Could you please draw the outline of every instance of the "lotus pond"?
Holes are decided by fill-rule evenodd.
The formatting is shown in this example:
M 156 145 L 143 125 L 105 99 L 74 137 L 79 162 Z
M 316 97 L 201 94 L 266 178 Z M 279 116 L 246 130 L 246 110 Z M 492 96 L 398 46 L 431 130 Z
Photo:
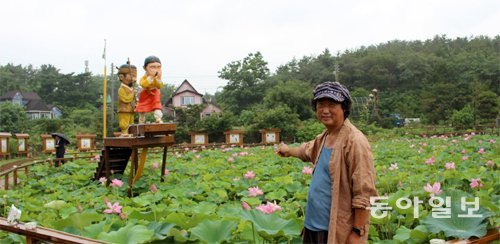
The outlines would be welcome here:
M 281 158 L 276 155 L 273 147 L 258 147 L 252 148 L 226 147 L 215 150 L 188 150 L 168 157 L 165 181 L 160 183 L 161 154 L 150 154 L 142 177 L 133 187 L 133 197 L 127 197 L 128 175 L 113 175 L 109 186 L 92 180 L 97 162 L 90 160 L 76 160 L 58 168 L 41 165 L 31 167 L 28 176 L 21 174 L 21 185 L 13 190 L 1 190 L 0 210 L 4 218 L 12 204 L 22 210 L 21 222 L 35 221 L 39 225 L 79 235 L 114 243 L 222 242 L 237 243 L 299 243 L 308 188 L 311 177 L 311 165 L 292 158 Z M 434 238 L 446 239 L 465 238 L 484 235 L 487 229 L 500 225 L 500 184 L 498 171 L 500 150 L 498 136 L 484 135 L 466 135 L 461 137 L 406 138 L 382 139 L 372 142 L 377 174 L 377 187 L 381 199 L 377 203 L 384 207 L 372 212 L 370 232 L 370 242 L 375 243 L 425 243 Z M 11 233 L 0 232 L 3 243 L 24 242 L 24 238 Z M 439 208 L 439 199 L 445 199 L 443 207 Z

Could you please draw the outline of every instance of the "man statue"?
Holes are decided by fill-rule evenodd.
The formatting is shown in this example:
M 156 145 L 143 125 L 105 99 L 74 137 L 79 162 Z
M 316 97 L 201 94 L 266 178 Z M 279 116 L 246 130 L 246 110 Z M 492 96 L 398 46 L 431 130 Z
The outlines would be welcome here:
M 129 125 L 134 123 L 134 119 L 135 95 L 134 84 L 137 79 L 137 70 L 136 66 L 132 65 L 131 66 L 129 60 L 126 64 L 119 66 L 118 76 L 121 83 L 118 93 L 119 100 L 118 101 L 118 113 L 119 127 L 121 131 L 122 135 L 127 135 Z

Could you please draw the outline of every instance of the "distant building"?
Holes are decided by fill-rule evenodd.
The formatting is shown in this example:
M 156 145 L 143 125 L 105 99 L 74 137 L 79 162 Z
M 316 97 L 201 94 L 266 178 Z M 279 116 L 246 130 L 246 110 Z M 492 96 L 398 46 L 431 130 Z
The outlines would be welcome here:
M 9 102 L 22 106 L 25 110 L 27 114 L 28 118 L 33 119 L 48 118 L 46 119 L 61 118 L 62 112 L 56 107 L 51 105 L 47 105 L 36 93 L 32 92 L 13 91 L 9 91 L 0 97 L 0 102 Z
M 203 95 L 196 91 L 196 89 L 191 85 L 189 81 L 184 80 L 178 88 L 174 92 L 171 97 L 167 102 L 166 106 L 164 110 L 165 114 L 169 115 L 175 118 L 175 108 L 184 107 L 184 108 L 190 105 L 206 104 L 206 106 L 200 114 L 200 118 L 207 117 L 217 113 L 221 113 L 222 111 L 221 109 L 209 101 L 205 101 L 203 98 Z

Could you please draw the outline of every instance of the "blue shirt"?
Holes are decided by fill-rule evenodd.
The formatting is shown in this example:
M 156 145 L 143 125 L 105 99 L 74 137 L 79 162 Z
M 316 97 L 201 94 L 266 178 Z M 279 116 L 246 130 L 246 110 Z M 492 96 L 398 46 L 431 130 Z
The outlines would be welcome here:
M 329 169 L 329 165 L 332 149 L 330 148 L 323 147 L 320 154 L 317 164 L 313 173 L 311 183 L 309 188 L 304 225 L 307 229 L 314 231 L 328 231 L 330 217 L 331 201 L 331 190 L 332 184 Z

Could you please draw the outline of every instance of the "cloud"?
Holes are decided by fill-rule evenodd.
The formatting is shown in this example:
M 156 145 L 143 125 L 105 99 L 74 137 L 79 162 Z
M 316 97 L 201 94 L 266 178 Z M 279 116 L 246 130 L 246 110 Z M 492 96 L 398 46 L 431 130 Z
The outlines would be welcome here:
M 422 40 L 445 34 L 449 37 L 468 37 L 474 35 L 499 35 L 497 25 L 500 21 L 500 1 L 488 0 L 474 2 L 462 0 L 456 1 L 447 0 L 439 1 L 423 0 L 407 1 L 389 0 L 371 1 L 367 0 L 347 1 L 316 0 L 312 1 L 285 0 L 263 1 L 220 0 L 208 1 L 197 0 L 187 1 L 134 1 L 130 0 L 112 1 L 19 0 L 5 2 L 0 10 L 0 22 L 5 23 L 0 30 L 0 66 L 9 63 L 28 65 L 52 64 L 65 73 L 84 71 L 84 61 L 89 60 L 91 71 L 96 74 L 103 74 L 104 62 L 101 58 L 104 42 L 107 38 L 107 63 L 119 65 L 129 59 L 140 67 L 145 57 L 154 54 L 161 58 L 164 65 L 167 83 L 179 84 L 186 78 L 201 92 L 213 93 L 226 82 L 217 78 L 218 72 L 229 62 L 242 59 L 250 53 L 261 51 L 271 71 L 295 57 L 300 58 L 305 55 L 317 55 L 327 48 L 333 53 L 366 45 L 374 45 L 396 39 L 403 40 Z

